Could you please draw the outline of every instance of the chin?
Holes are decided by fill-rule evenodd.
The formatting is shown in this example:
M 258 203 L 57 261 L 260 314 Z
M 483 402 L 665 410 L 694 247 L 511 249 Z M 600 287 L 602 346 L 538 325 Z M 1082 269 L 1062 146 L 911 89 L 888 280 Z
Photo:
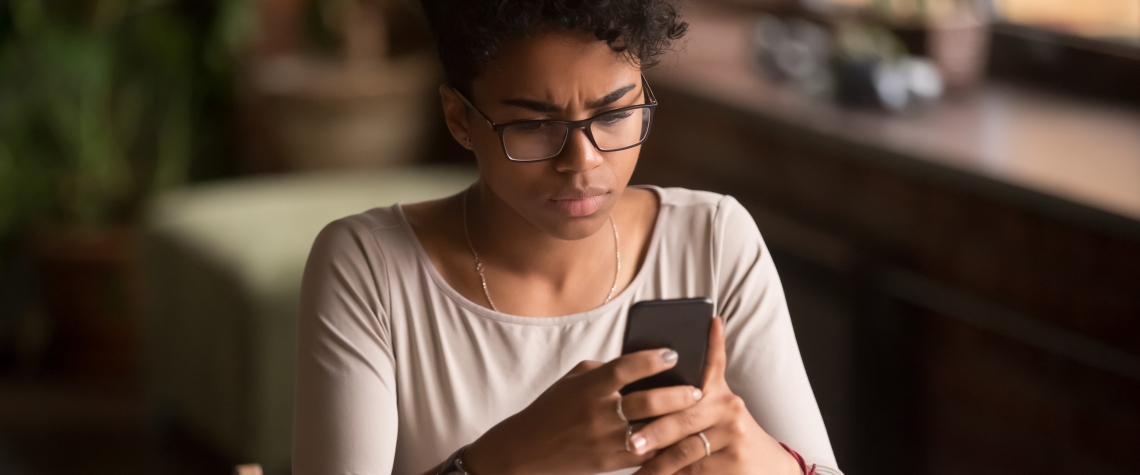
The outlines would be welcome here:
M 610 213 L 612 207 L 607 206 L 588 216 L 570 217 L 563 215 L 545 213 L 540 227 L 553 236 L 565 240 L 577 240 L 586 238 L 598 232 L 604 227 L 608 227 L 608 221 Z

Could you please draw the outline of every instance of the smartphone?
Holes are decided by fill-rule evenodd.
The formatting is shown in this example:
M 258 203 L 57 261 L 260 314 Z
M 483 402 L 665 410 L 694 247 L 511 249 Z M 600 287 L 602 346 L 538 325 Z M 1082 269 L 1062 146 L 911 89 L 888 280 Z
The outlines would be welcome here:
M 680 385 L 690 385 L 702 389 L 708 346 L 709 334 L 714 312 L 713 302 L 707 298 L 688 298 L 680 299 L 642 301 L 633 305 L 629 311 L 623 343 L 622 355 L 649 349 L 670 348 L 678 352 L 678 362 L 673 368 L 629 384 L 619 391 L 623 395 L 643 390 Z

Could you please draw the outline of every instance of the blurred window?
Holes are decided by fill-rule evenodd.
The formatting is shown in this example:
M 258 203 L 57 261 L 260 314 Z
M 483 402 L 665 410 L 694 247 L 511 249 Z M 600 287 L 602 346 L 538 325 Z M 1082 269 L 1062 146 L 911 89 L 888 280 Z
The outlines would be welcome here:
M 994 0 L 994 11 L 999 19 L 1011 23 L 1030 25 L 1082 36 L 1108 40 L 1120 40 L 1140 44 L 1140 0 Z

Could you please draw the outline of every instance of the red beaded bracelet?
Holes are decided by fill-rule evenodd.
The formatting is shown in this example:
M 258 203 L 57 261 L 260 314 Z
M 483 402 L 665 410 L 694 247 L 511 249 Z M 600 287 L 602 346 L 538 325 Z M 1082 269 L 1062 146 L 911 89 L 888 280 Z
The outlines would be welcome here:
M 803 474 L 806 475 L 815 475 L 816 464 L 812 464 L 809 469 L 804 458 L 794 450 L 782 442 L 778 442 L 782 447 L 793 456 L 799 465 Z

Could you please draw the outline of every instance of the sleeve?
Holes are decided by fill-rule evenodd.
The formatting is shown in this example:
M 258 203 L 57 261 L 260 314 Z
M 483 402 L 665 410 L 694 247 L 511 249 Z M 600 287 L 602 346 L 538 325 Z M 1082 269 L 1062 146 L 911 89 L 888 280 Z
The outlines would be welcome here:
M 395 370 L 388 313 L 384 304 L 387 300 L 387 281 L 382 253 L 367 225 L 345 218 L 327 225 L 315 240 L 304 271 L 299 311 L 292 449 L 292 473 L 296 475 L 365 474 L 391 474 L 394 459 L 398 422 Z
M 726 195 L 719 203 L 713 223 L 713 262 L 716 267 L 717 311 L 725 318 L 727 362 L 726 379 L 731 389 L 744 400 L 750 412 L 765 431 L 803 455 L 809 464 L 818 464 L 816 473 L 823 475 L 840 474 L 821 415 L 802 362 L 781 283 L 770 254 L 752 217 L 735 199 Z

